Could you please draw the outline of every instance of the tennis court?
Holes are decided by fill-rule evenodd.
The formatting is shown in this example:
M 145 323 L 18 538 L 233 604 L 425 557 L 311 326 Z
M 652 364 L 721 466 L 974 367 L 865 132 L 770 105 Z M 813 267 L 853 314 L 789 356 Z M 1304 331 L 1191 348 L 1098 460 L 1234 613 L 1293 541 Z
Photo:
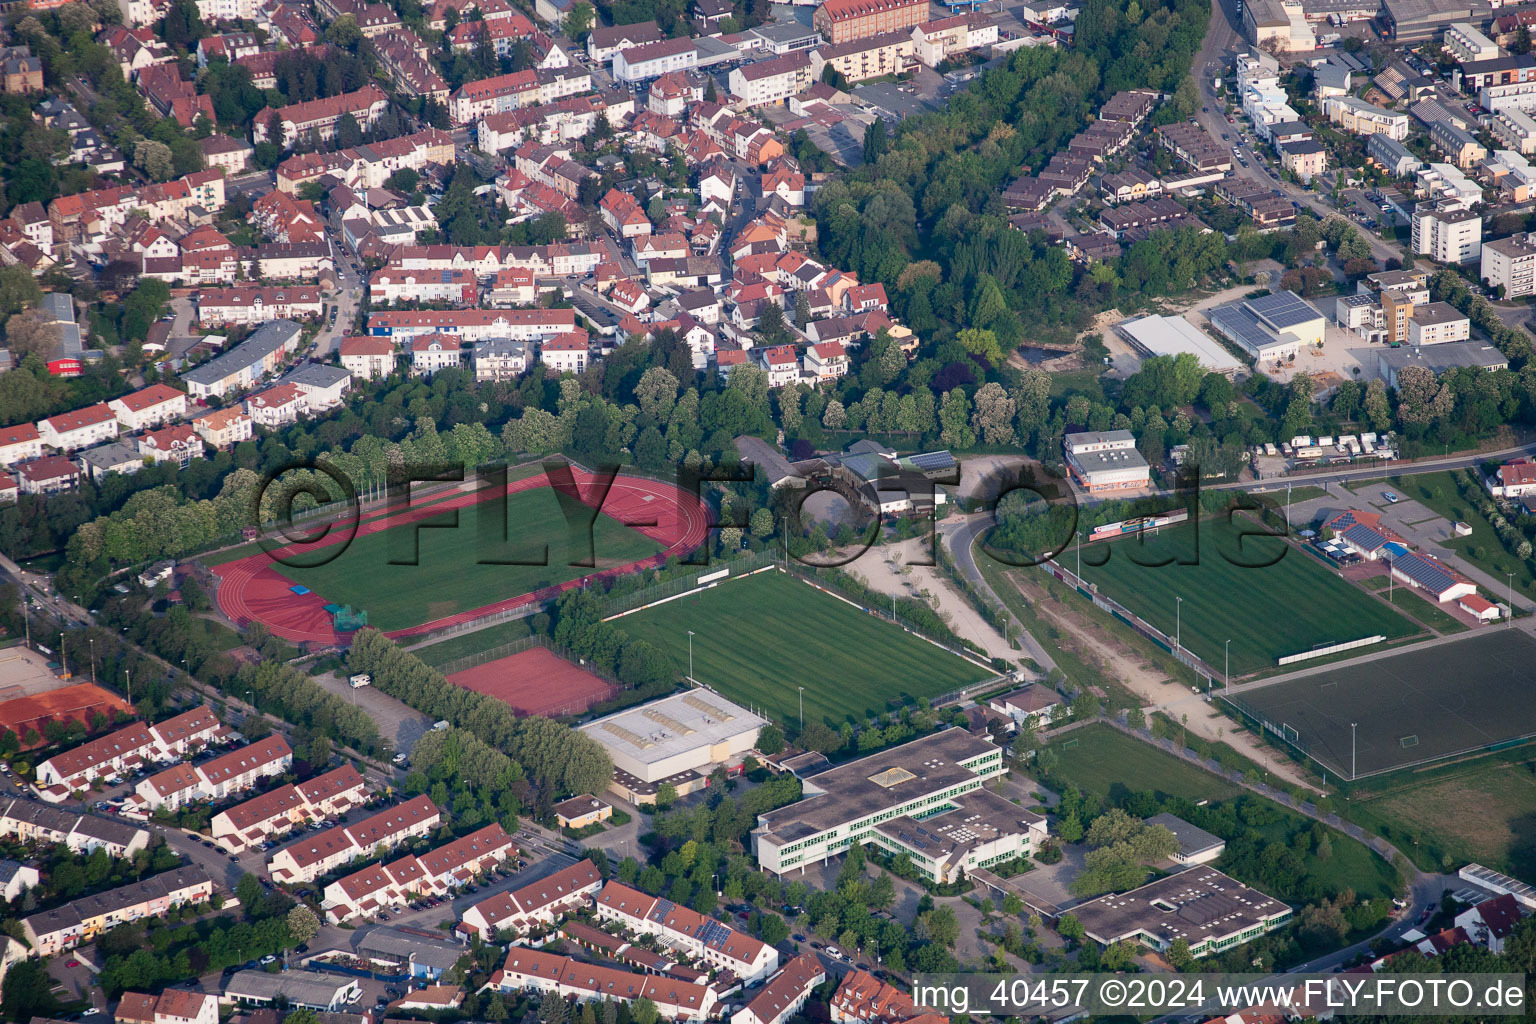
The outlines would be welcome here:
M 1245 687 L 1225 697 L 1269 731 L 1295 744 L 1331 773 L 1346 778 L 1360 778 L 1536 736 L 1536 702 L 1530 699 L 1532 668 L 1536 663 L 1536 640 L 1525 630 L 1505 627 L 1420 645 L 1382 657 L 1370 656 L 1347 663 Z
M 448 682 L 502 700 L 521 715 L 563 716 L 581 714 L 594 704 L 618 694 L 617 688 L 599 677 L 543 648 L 537 647 L 448 675 Z

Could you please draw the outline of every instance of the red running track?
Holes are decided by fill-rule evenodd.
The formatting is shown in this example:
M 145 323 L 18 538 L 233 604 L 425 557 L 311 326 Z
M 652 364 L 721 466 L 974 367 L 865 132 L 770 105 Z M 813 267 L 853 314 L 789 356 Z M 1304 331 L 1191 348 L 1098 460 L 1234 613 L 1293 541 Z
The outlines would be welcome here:
M 613 519 L 666 546 L 658 554 L 627 565 L 604 570 L 509 599 L 386 633 L 394 639 L 417 636 L 530 604 L 539 604 L 582 584 L 660 566 L 671 556 L 689 554 L 707 538 L 708 516 L 700 501 L 677 486 L 645 478 L 618 476 L 600 504 L 595 475 L 573 466 L 571 481 L 551 481 L 547 474 L 529 477 L 508 484 L 508 494 L 553 485 Z M 313 592 L 298 596 L 289 589 L 295 581 L 283 575 L 273 559 L 347 542 L 356 514 L 337 522 L 325 539 L 316 544 L 290 544 L 271 553 L 263 552 L 211 568 L 218 581 L 216 596 L 221 612 L 241 627 L 258 620 L 286 641 L 346 646 L 351 635 L 337 632 L 324 608 L 329 600 Z M 357 526 L 357 536 L 364 536 L 486 500 L 483 492 L 470 491 L 381 516 Z

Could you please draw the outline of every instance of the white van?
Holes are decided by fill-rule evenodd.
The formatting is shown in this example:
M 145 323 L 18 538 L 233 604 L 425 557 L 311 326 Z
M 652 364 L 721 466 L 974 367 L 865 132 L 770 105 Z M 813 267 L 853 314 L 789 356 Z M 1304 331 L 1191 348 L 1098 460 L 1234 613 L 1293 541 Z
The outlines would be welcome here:
M 367 674 L 355 674 L 350 677 L 348 681 L 350 686 L 354 689 L 365 687 L 371 685 L 371 676 Z

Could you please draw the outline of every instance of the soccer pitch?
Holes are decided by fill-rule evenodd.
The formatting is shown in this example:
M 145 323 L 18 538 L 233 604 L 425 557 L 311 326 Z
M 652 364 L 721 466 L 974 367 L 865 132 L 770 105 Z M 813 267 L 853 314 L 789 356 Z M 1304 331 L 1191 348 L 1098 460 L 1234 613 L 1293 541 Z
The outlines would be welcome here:
M 592 522 L 590 547 L 583 527 L 592 513 L 585 505 L 574 508 L 575 543 L 561 504 L 570 500 L 549 486 L 511 492 L 506 499 L 507 544 L 490 546 L 481 541 L 479 517 L 496 506 L 483 503 L 459 508 L 457 529 L 425 528 L 426 520 L 356 536 L 340 557 L 314 568 L 297 568 L 274 563 L 273 569 L 331 602 L 367 611 L 369 625 L 385 630 L 400 629 L 495 603 L 609 568 L 638 561 L 662 551 L 661 544 L 601 513 Z M 547 544 L 547 565 L 482 564 L 485 559 L 540 559 Z M 596 567 L 573 566 L 568 563 L 595 555 Z
M 798 725 L 800 686 L 804 687 L 804 718 L 837 728 L 845 721 L 860 722 L 907 698 L 934 697 L 987 678 L 989 671 L 781 572 L 772 569 L 614 620 L 614 624 L 633 638 L 643 638 L 669 651 L 682 675 L 689 669 L 689 630 L 693 630 L 692 651 L 694 678 L 729 698 L 758 709 L 781 724 Z
M 1233 677 L 1276 667 L 1277 658 L 1321 646 L 1381 634 L 1390 640 L 1419 633 L 1419 628 L 1384 603 L 1351 585 L 1306 552 L 1288 547 L 1282 539 L 1239 535 L 1262 529 L 1250 520 L 1210 519 L 1166 529 L 1146 538 L 1131 537 L 1081 547 L 1083 578 L 1170 637 L 1180 634 L 1183 647 L 1222 673 L 1228 639 Z M 1064 567 L 1075 568 L 1077 552 L 1070 547 L 1056 559 Z

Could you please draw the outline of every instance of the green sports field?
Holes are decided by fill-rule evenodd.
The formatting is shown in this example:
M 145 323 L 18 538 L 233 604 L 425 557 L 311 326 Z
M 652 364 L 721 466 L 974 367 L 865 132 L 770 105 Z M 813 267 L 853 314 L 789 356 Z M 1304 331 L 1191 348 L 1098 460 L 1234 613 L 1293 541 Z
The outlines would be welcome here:
M 1211 519 L 1160 531 L 1158 535 L 1082 545 L 1082 576 L 1171 638 L 1181 626 L 1182 645 L 1219 673 L 1224 669 L 1225 642 L 1229 639 L 1233 677 L 1276 667 L 1276 658 L 1321 646 L 1381 634 L 1390 640 L 1422 631 L 1413 623 L 1342 578 L 1305 551 L 1288 547 L 1282 539 L 1247 536 L 1263 529 L 1249 520 Z M 1068 568 L 1075 568 L 1076 551 L 1069 548 L 1057 560 Z
M 413 524 L 357 536 L 339 558 L 313 569 L 273 565 L 274 570 L 332 602 L 367 611 L 369 625 L 386 630 L 399 629 L 492 604 L 656 554 L 662 545 L 605 515 L 598 515 L 592 527 L 590 549 L 568 543 L 570 531 L 560 503 L 568 500 L 548 486 L 508 494 L 506 509 L 509 542 L 504 551 L 479 540 L 479 505 L 460 509 L 457 529 L 415 529 Z M 548 545 L 547 565 L 480 564 L 484 559 L 535 558 Z M 585 557 L 595 551 L 596 568 L 572 566 L 568 562 Z M 575 510 L 575 519 L 584 524 L 591 511 L 583 506 Z M 585 531 L 577 529 L 578 542 L 585 542 Z M 413 552 L 413 535 L 419 544 L 419 552 Z M 417 564 L 390 564 L 414 559 Z
M 861 722 L 908 698 L 933 697 L 987 678 L 990 672 L 779 571 L 768 571 L 617 619 L 614 624 L 634 638 L 644 638 L 670 651 L 681 673 L 687 673 L 689 654 L 688 630 L 693 630 L 693 669 L 695 678 L 729 698 L 758 709 L 782 724 L 797 724 L 799 687 L 803 685 L 806 722 L 819 719 L 835 729 L 845 721 Z

